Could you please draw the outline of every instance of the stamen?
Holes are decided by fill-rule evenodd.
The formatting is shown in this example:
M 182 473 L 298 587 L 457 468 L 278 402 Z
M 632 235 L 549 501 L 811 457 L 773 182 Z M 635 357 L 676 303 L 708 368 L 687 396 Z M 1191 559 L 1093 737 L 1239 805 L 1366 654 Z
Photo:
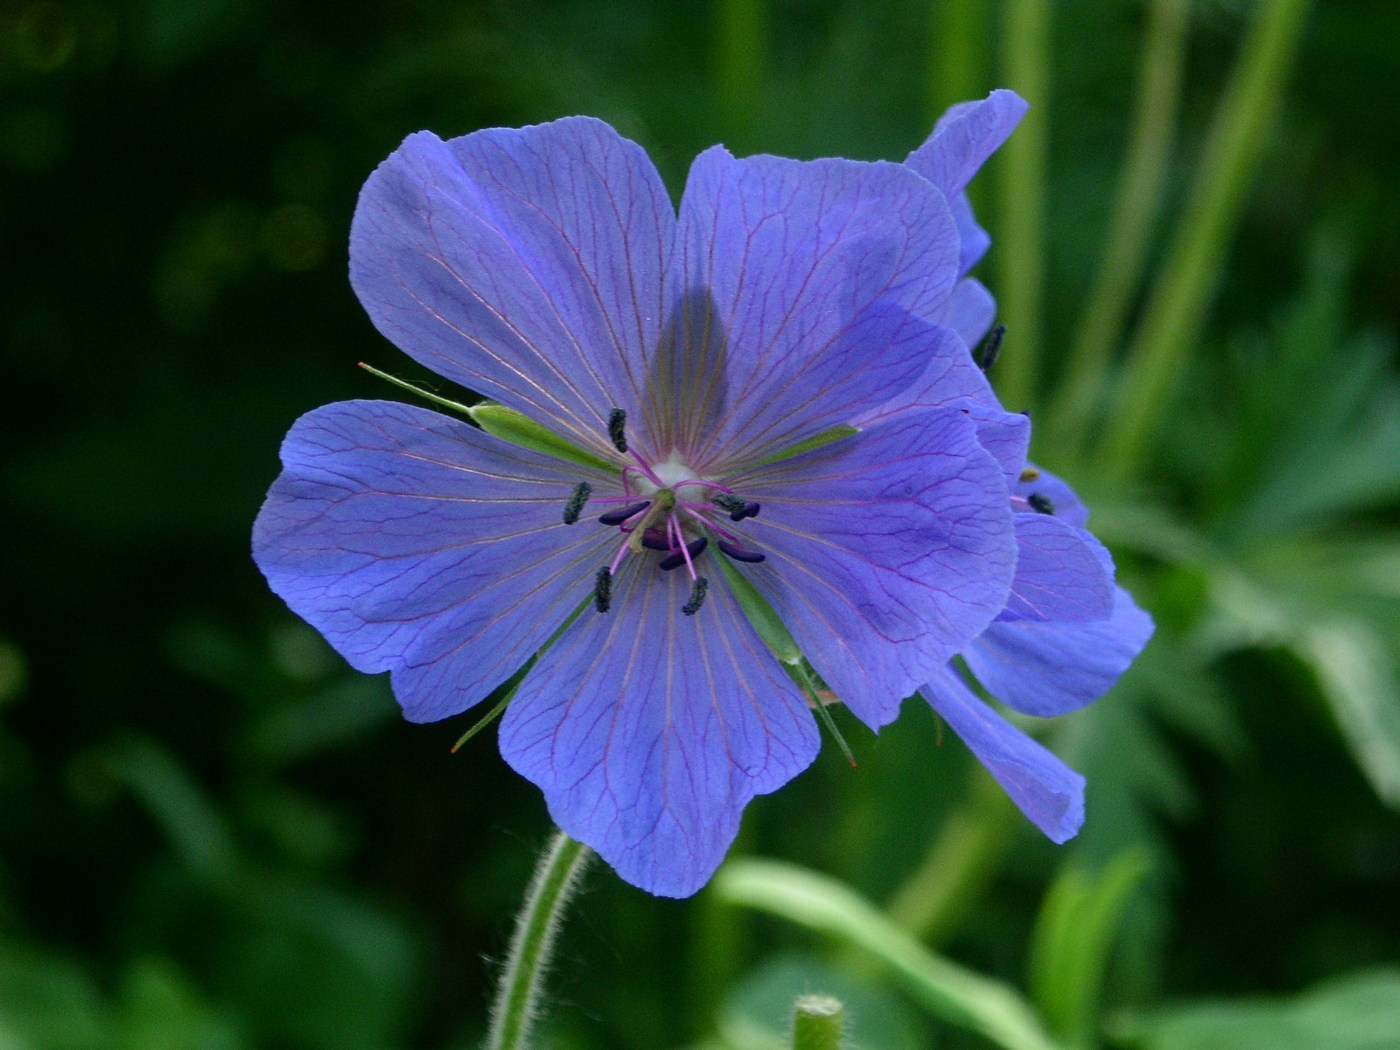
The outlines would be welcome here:
M 642 540 L 646 530 L 668 519 L 676 504 L 676 498 L 671 490 L 663 488 L 655 494 L 652 504 L 638 524 L 634 526 L 629 543 L 633 552 L 638 554 L 643 548 Z
M 713 497 L 711 502 L 726 512 L 735 513 L 742 513 L 747 504 L 745 500 L 738 496 L 731 493 L 723 493 Z
M 997 324 L 990 331 L 982 343 L 973 354 L 974 363 L 985 373 L 991 369 L 997 360 L 1006 332 L 1005 325 Z
M 1040 493 L 1033 493 L 1028 496 L 1027 501 L 1035 511 L 1042 514 L 1052 515 L 1056 512 L 1052 501 L 1047 497 Z
M 701 575 L 694 580 L 689 600 L 682 607 L 682 612 L 688 616 L 693 616 L 698 612 L 704 601 L 708 588 L 708 579 Z
M 705 537 L 698 537 L 658 562 L 658 568 L 664 571 L 670 571 L 684 564 L 688 565 L 706 549 L 709 540 Z M 693 577 L 693 565 L 691 571 Z
M 652 550 L 669 552 L 672 548 L 670 542 L 665 538 L 657 535 L 654 530 L 648 530 L 642 537 L 641 543 L 643 547 Z
M 761 507 L 759 503 L 751 501 L 747 501 L 741 510 L 736 511 L 730 514 L 731 520 L 737 522 L 751 517 L 755 517 L 759 514 Z
M 623 559 L 631 548 L 630 540 L 622 543 L 613 560 L 609 567 L 609 571 L 615 575 Z
M 1024 483 L 1034 481 L 1040 479 L 1040 472 L 1036 467 L 1027 466 L 1022 469 L 1019 476 L 1019 481 Z
M 764 561 L 766 556 L 762 553 L 745 549 L 723 539 L 719 539 L 716 544 L 722 552 L 735 561 L 750 563 L 759 563 Z
M 616 510 L 607 512 L 599 516 L 598 522 L 607 526 L 617 526 L 622 524 L 630 518 L 644 511 L 650 505 L 650 501 L 641 501 Z
M 626 453 L 628 449 L 625 433 L 626 412 L 619 408 L 613 408 L 610 413 L 607 424 L 609 437 L 616 449 L 622 453 Z
M 580 482 L 576 487 L 570 497 L 563 512 L 563 522 L 570 525 L 576 523 L 584 506 L 591 495 L 591 485 L 586 482 Z
M 609 611 L 611 600 L 611 589 L 612 569 L 605 565 L 596 572 L 595 580 L 594 601 L 598 612 L 605 613 Z

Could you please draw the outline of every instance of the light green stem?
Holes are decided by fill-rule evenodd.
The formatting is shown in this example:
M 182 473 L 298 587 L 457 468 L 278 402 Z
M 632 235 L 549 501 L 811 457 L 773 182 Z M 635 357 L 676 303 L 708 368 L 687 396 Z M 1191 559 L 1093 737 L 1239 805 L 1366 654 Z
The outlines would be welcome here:
M 1007 345 L 994 374 L 994 381 L 1003 402 L 1014 411 L 1031 407 L 1035 389 L 1036 359 L 1043 335 L 1042 298 L 1044 258 L 1044 226 L 1050 86 L 1048 53 L 1051 22 L 1050 0 L 1009 0 L 1005 6 L 1004 59 L 1005 84 L 1025 97 L 1032 107 L 1000 153 L 995 169 L 997 198 L 995 248 L 992 254 L 1000 267 L 999 319 L 1007 328 Z
M 986 6 L 983 0 L 945 0 L 932 6 L 931 30 L 932 34 L 929 62 L 929 92 L 930 120 L 936 120 L 950 105 L 986 95 Z
M 1168 405 L 1174 382 L 1196 341 L 1225 258 L 1225 251 L 1243 208 L 1245 192 L 1262 156 L 1263 140 L 1284 86 L 1308 6 L 1308 0 L 1260 0 L 1210 132 L 1201 171 L 1169 249 L 1165 263 L 1129 353 L 1123 386 L 1101 448 L 1101 458 L 1110 477 L 1121 481 L 1131 476 Z
M 844 1009 L 840 1000 L 824 995 L 804 995 L 796 1002 L 792 1050 L 841 1050 Z
M 732 148 L 743 150 L 750 148 L 755 117 L 759 108 L 766 37 L 766 14 L 764 0 L 718 0 L 716 11 L 716 84 L 721 138 Z
M 1136 107 L 1127 155 L 1107 233 L 1107 242 L 1092 291 L 1077 329 L 1068 362 L 1062 373 L 1062 392 L 1051 420 L 1053 441 L 1057 455 L 1070 456 L 1085 449 L 1095 406 L 1102 402 L 1111 353 L 1122 337 L 1124 322 L 1146 262 L 1153 224 L 1160 209 L 1176 131 L 1189 11 L 1189 0 L 1154 0 L 1139 72 Z
M 502 982 L 492 1006 L 487 1043 L 488 1050 L 526 1050 L 529 1046 L 530 1031 L 538 1014 L 538 998 L 564 910 L 572 896 L 579 876 L 592 854 L 587 847 L 558 830 L 542 856 L 531 882 L 513 934 Z

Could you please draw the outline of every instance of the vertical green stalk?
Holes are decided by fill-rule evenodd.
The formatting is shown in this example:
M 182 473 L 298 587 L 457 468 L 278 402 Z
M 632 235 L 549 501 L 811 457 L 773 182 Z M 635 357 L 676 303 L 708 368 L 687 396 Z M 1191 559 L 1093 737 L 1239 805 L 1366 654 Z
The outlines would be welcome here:
M 1120 480 L 1130 477 L 1166 409 L 1174 382 L 1200 332 L 1211 294 L 1221 270 L 1225 250 L 1243 209 L 1244 195 L 1261 157 L 1264 136 L 1283 90 L 1308 6 L 1307 0 L 1261 0 L 1211 128 L 1200 173 L 1170 246 L 1165 263 L 1129 353 L 1122 391 L 1099 453 L 1110 477 Z
M 844 1009 L 842 1003 L 833 997 L 822 995 L 804 995 L 796 1002 L 792 1050 L 841 1050 Z
M 1049 0 L 1008 0 L 1004 10 L 1004 83 L 1027 99 L 1031 110 L 1000 152 L 995 170 L 997 203 L 994 257 L 1000 266 L 1000 281 L 997 289 L 1000 319 L 1007 327 L 1008 350 L 1001 358 L 994 378 L 1002 401 L 1015 411 L 1030 406 L 1034 396 L 1037 352 L 1043 337 L 1042 295 L 1044 260 L 1044 222 L 1046 185 L 1051 7 Z
M 538 998 L 563 914 L 592 851 L 558 830 L 538 863 L 516 924 L 501 985 L 492 1005 L 487 1043 L 488 1050 L 527 1050 L 532 1025 L 538 1015 Z
M 1056 454 L 1067 455 L 1084 449 L 1095 405 L 1101 403 L 1111 352 L 1122 336 L 1124 322 L 1145 265 L 1152 227 L 1160 208 L 1177 124 L 1186 33 L 1189 22 L 1189 0 L 1153 0 L 1140 69 L 1135 110 L 1126 159 L 1108 229 L 1107 242 L 1088 304 L 1079 322 L 1051 425 Z
M 986 95 L 986 42 L 985 3 L 981 0 L 943 0 L 932 5 L 930 25 L 932 36 L 929 54 L 929 121 L 934 121 L 952 104 Z
M 749 148 L 759 103 L 766 35 L 766 14 L 763 0 L 718 0 L 716 15 L 716 90 L 720 120 L 720 137 L 731 146 L 741 150 Z

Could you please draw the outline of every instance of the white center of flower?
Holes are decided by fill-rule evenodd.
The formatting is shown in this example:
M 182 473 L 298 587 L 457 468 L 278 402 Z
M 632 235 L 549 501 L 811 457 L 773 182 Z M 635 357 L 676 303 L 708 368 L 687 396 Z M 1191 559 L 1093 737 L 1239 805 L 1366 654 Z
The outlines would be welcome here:
M 685 464 L 677 459 L 674 451 L 669 459 L 650 464 L 651 473 L 663 483 L 663 487 L 672 488 L 680 482 L 703 480 L 698 474 Z M 651 496 L 658 490 L 658 486 L 648 477 L 636 477 L 636 484 L 639 494 L 643 497 Z

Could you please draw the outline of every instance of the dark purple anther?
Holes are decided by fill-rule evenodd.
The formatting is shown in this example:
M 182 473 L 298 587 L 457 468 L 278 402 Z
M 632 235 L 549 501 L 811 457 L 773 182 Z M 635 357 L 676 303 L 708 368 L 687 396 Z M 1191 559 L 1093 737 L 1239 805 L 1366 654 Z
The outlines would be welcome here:
M 762 553 L 745 549 L 720 538 L 717 543 L 721 552 L 736 561 L 748 563 L 756 563 L 763 562 L 766 556 Z
M 648 549 L 660 551 L 671 551 L 671 545 L 668 539 L 662 533 L 649 529 L 643 535 L 641 541 L 642 546 Z
M 731 520 L 737 522 L 752 517 L 757 517 L 761 508 L 760 504 L 756 502 L 750 501 L 745 503 L 742 509 L 730 514 Z
M 660 560 L 657 566 L 664 571 L 669 571 L 686 564 L 688 552 L 690 562 L 694 561 L 707 547 L 709 540 L 705 537 L 700 537 L 687 544 L 685 552 L 679 551 Z
M 599 516 L 598 521 L 607 526 L 619 526 L 628 519 L 648 508 L 651 501 L 642 501 L 617 510 L 607 512 Z

